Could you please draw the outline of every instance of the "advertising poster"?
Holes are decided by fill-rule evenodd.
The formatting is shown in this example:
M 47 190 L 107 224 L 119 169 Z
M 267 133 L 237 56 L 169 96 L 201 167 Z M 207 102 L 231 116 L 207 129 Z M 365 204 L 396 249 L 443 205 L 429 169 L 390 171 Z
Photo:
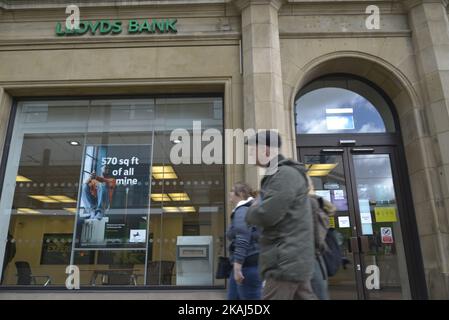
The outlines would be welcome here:
M 331 201 L 338 211 L 346 211 L 348 210 L 348 206 L 347 199 L 345 195 L 345 191 L 340 189 L 341 190 L 331 190 Z
M 376 207 L 374 208 L 375 212 L 375 216 L 376 222 L 380 223 L 387 222 L 397 222 L 396 209 L 395 207 Z
M 339 228 L 350 228 L 350 220 L 349 216 L 339 216 L 338 219 Z
M 146 248 L 147 217 L 149 208 L 150 173 L 152 145 L 87 145 L 85 149 L 80 181 L 75 248 Z
M 365 235 L 372 235 L 373 233 L 372 222 L 372 218 L 371 214 L 370 207 L 369 199 L 359 199 L 359 203 L 360 217 L 362 228 L 362 234 Z

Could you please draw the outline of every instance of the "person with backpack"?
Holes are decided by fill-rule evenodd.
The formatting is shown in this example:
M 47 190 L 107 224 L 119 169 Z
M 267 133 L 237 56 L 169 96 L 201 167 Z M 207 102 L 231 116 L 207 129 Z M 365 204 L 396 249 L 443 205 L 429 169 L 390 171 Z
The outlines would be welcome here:
M 254 226 L 248 225 L 245 220 L 248 208 L 251 206 L 254 200 L 253 196 L 254 194 L 251 188 L 248 184 L 241 182 L 237 182 L 233 186 L 229 196 L 230 201 L 234 208 L 231 214 L 231 222 L 226 234 L 227 238 L 230 242 L 229 251 L 229 260 L 232 266 L 228 282 L 228 294 L 227 296 L 229 300 L 261 300 L 262 282 L 258 270 L 259 246 L 258 242 L 259 236 L 259 230 Z
M 326 242 L 326 240 L 329 230 L 329 216 L 334 215 L 336 208 L 328 201 L 316 195 L 315 192 L 312 179 L 307 175 L 309 183 L 309 195 L 311 202 L 314 221 L 315 257 L 315 267 L 313 276 L 311 282 L 312 288 L 319 300 L 329 300 L 328 287 L 328 272 L 324 255 L 329 248 Z
M 279 153 L 281 142 L 279 135 L 274 130 L 264 130 L 251 137 L 246 141 L 251 151 L 255 152 L 257 165 L 265 168 L 265 174 L 261 182 L 260 195 L 255 202 L 248 210 L 246 217 L 248 223 L 262 228 L 260 240 L 260 272 L 265 282 L 263 293 L 263 300 L 317 300 L 310 283 L 314 269 L 314 246 L 313 217 L 308 192 L 308 186 L 305 166 L 291 159 L 287 159 Z

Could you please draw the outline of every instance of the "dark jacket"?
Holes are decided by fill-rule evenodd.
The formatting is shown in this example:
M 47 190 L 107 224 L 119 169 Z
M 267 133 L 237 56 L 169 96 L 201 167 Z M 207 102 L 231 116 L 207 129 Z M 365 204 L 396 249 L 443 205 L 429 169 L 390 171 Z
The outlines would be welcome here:
M 14 241 L 13 242 L 14 239 L 12 235 L 8 233 L 7 237 L 7 241 L 5 249 L 5 254 L 3 264 L 3 272 L 4 272 L 7 265 L 14 259 L 16 252 L 16 245 Z
M 259 247 L 258 243 L 259 233 L 256 227 L 248 225 L 245 220 L 246 214 L 249 207 L 253 202 L 253 200 L 249 200 L 243 204 L 238 205 L 233 211 L 231 215 L 231 222 L 227 232 L 227 237 L 229 241 L 229 258 L 231 263 L 236 262 L 243 264 L 246 258 L 259 253 Z
M 259 266 L 261 274 L 264 279 L 271 278 L 278 280 L 295 282 L 311 280 L 314 269 L 314 261 L 315 257 L 313 221 L 311 206 L 308 194 L 308 184 L 304 166 L 296 161 L 287 159 L 280 155 L 272 161 L 278 161 L 277 168 L 273 174 L 264 176 L 261 183 L 261 201 L 248 209 L 247 218 L 248 223 L 263 227 L 260 239 L 260 253 Z
M 315 247 L 317 256 L 318 255 L 322 254 L 326 248 L 326 238 L 329 227 L 329 217 L 335 213 L 336 209 L 334 205 L 325 199 L 316 195 L 309 195 L 311 202 L 312 209 L 314 220 Z

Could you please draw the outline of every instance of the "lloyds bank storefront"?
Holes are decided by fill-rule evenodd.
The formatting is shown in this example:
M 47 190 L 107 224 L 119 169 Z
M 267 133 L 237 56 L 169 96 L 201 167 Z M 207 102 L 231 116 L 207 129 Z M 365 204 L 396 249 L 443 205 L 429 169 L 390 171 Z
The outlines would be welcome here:
M 447 1 L 371 1 L 379 9 L 380 27 L 368 28 L 365 1 L 344 2 L 283 0 L 54 1 L 1 0 L 0 7 L 0 251 L 1 274 L 0 297 L 61 297 L 72 294 L 66 288 L 67 266 L 78 266 L 81 295 L 121 292 L 166 299 L 225 298 L 226 281 L 215 278 L 218 257 L 226 254 L 225 232 L 231 209 L 227 197 L 233 183 L 242 179 L 257 187 L 260 177 L 254 166 L 193 161 L 188 164 L 171 161 L 171 150 L 180 142 L 170 134 L 180 128 L 195 138 L 194 123 L 201 123 L 200 131 L 235 129 L 278 129 L 284 141 L 282 153 L 306 164 L 318 194 L 332 202 L 338 210 L 330 224 L 338 231 L 340 247 L 348 263 L 328 282 L 332 299 L 449 299 L 449 32 Z M 77 29 L 66 28 L 68 4 L 79 6 L 80 22 Z M 374 271 L 379 275 L 379 285 L 369 286 L 367 281 Z

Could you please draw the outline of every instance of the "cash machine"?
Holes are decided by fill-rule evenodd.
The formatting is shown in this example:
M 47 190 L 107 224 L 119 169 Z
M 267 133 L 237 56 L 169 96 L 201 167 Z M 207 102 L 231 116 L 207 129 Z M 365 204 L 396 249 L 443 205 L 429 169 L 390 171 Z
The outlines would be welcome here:
M 177 285 L 213 285 L 214 274 L 213 253 L 213 236 L 178 236 L 177 239 L 176 270 L 177 274 Z

